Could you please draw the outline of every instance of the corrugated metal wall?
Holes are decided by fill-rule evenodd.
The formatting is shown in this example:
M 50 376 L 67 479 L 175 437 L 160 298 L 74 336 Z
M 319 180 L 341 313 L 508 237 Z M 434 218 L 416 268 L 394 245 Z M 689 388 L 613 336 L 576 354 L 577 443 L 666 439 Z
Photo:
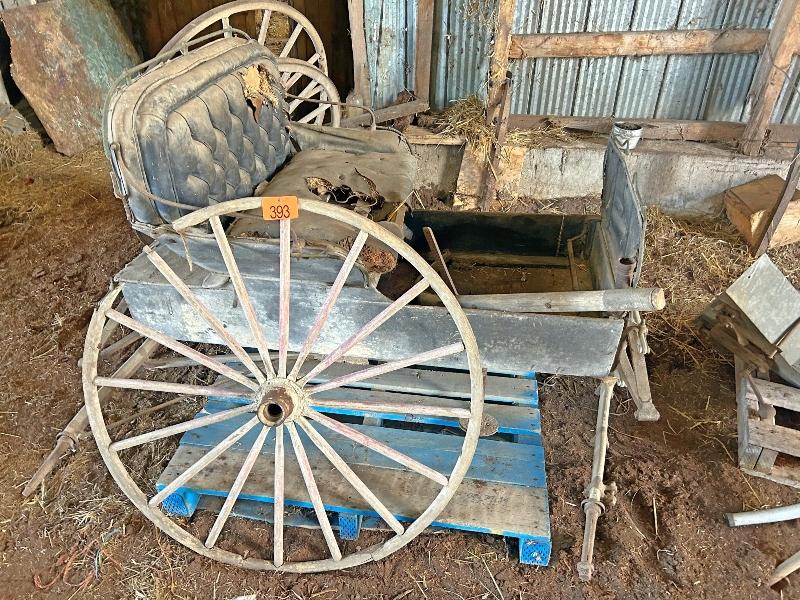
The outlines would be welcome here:
M 584 58 L 523 59 L 511 62 L 513 75 L 512 112 L 518 114 L 743 121 L 746 98 L 758 59 L 758 54 Z M 770 27 L 777 0 L 517 0 L 513 33 L 544 33 L 741 28 L 765 29 Z M 431 105 L 439 111 L 454 101 L 476 93 L 484 96 L 497 0 L 437 0 L 434 27 Z M 365 0 L 370 68 L 375 85 L 374 101 L 378 107 L 391 104 L 400 90 L 413 87 L 414 42 L 416 0 Z M 775 122 L 800 123 L 800 61 L 796 58 L 773 118 Z
M 516 113 L 585 116 L 616 116 L 626 118 L 655 118 L 729 120 L 740 120 L 758 56 L 754 55 L 694 55 L 566 59 L 523 59 L 512 64 L 515 80 L 512 110 Z M 776 4 L 775 0 L 624 0 L 518 0 L 515 33 L 557 33 L 587 31 L 663 30 L 671 29 L 768 28 Z

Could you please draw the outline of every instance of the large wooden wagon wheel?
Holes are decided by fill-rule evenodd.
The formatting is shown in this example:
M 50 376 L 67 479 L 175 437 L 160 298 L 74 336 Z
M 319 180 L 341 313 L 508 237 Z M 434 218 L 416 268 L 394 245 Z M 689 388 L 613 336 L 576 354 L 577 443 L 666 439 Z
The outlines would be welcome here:
M 241 369 L 189 346 L 156 329 L 111 309 L 121 289 L 117 287 L 102 300 L 90 323 L 85 345 L 83 380 L 86 405 L 92 430 L 101 454 L 117 484 L 141 512 L 166 534 L 199 554 L 240 567 L 306 572 L 346 568 L 384 557 L 405 545 L 433 522 L 453 496 L 470 464 L 479 436 L 483 401 L 482 371 L 475 337 L 461 306 L 437 273 L 407 244 L 380 225 L 342 208 L 313 199 L 299 199 L 300 212 L 326 217 L 353 226 L 358 232 L 293 364 L 289 361 L 291 238 L 291 220 L 280 220 L 277 339 L 266 338 L 222 225 L 227 214 L 261 209 L 261 197 L 229 201 L 191 213 L 172 223 L 178 233 L 214 237 L 225 262 L 238 302 L 228 309 L 242 311 L 252 336 L 247 342 L 259 352 L 251 355 L 220 321 L 226 315 L 214 315 L 153 249 L 144 247 L 152 263 L 185 300 L 187 307 L 220 337 L 239 362 Z M 420 273 L 419 281 L 308 370 L 303 368 L 368 238 L 394 250 Z M 313 385 L 309 382 L 350 351 L 429 287 L 438 294 L 454 325 L 452 343 L 411 356 L 371 366 Z M 465 352 L 470 377 L 471 400 L 460 407 L 397 402 L 318 399 L 317 394 L 406 367 Z M 437 470 L 325 414 L 326 409 L 343 408 L 409 415 L 430 415 L 468 422 L 460 451 L 450 473 Z M 98 375 L 98 358 L 104 326 L 109 319 L 218 374 L 226 385 L 194 385 L 147 379 L 119 379 Z M 237 397 L 241 403 L 235 407 L 120 439 L 110 439 L 105 416 L 111 406 L 101 406 L 98 396 L 98 387 L 127 389 L 141 395 L 161 392 L 173 397 L 177 395 Z M 123 460 L 126 449 L 139 448 L 179 434 L 228 421 L 225 438 L 154 495 L 144 492 Z M 250 446 L 221 509 L 207 532 L 189 532 L 190 524 L 161 510 L 163 501 L 233 446 L 247 440 Z M 338 473 L 364 501 L 391 528 L 386 540 L 348 554 L 338 544 L 322 500 L 327 490 L 318 488 L 315 473 Z M 406 469 L 414 479 L 414 494 L 426 498 L 427 508 L 418 515 L 397 515 L 382 502 L 391 491 L 397 499 L 397 489 L 371 489 L 328 441 L 337 435 Z M 255 547 L 243 551 L 232 525 L 231 513 L 258 459 L 265 449 L 275 457 L 270 463 L 275 514 L 272 538 L 255 540 Z M 325 541 L 324 557 L 315 560 L 295 561 L 284 553 L 284 516 L 286 508 L 299 505 L 312 507 Z M 304 504 L 286 495 L 287 483 L 308 493 Z M 219 543 L 235 542 L 234 551 L 221 548 Z M 317 448 L 312 454 L 306 451 L 308 445 Z M 383 485 L 396 487 L 394 479 Z
M 237 0 L 219 6 L 206 12 L 194 19 L 174 35 L 162 48 L 161 53 L 173 50 L 185 43 L 206 33 L 220 24 L 223 31 L 234 27 L 242 30 L 246 25 L 239 27 L 237 22 L 253 16 L 258 28 L 257 32 L 245 32 L 255 34 L 258 42 L 274 51 L 279 58 L 291 57 L 293 51 L 303 36 L 307 37 L 314 49 L 314 54 L 304 62 L 317 67 L 326 75 L 328 74 L 327 59 L 321 38 L 312 24 L 302 13 L 285 3 L 268 0 Z M 270 26 L 277 19 L 286 19 L 288 23 L 287 37 L 277 39 L 269 36 Z
M 341 119 L 340 97 L 334 83 L 323 73 L 303 60 L 289 58 L 278 59 L 277 65 L 287 93 L 288 114 L 291 120 L 303 123 L 314 123 L 320 125 L 327 121 L 332 127 L 339 127 Z M 303 115 L 297 118 L 292 117 L 299 113 Z M 329 113 L 330 117 L 326 118 Z

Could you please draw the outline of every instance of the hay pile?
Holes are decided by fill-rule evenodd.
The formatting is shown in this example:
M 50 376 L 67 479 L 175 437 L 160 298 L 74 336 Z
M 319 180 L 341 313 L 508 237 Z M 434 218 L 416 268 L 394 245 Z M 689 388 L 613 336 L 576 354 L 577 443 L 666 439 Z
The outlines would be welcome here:
M 11 168 L 16 164 L 30 160 L 36 152 L 42 149 L 43 145 L 42 141 L 38 134 L 28 131 L 17 134 L 14 134 L 0 126 L 0 170 Z
M 685 221 L 673 218 L 654 208 L 648 208 L 647 220 L 646 251 L 643 273 L 639 285 L 643 287 L 662 287 L 665 291 L 667 306 L 664 311 L 649 314 L 647 320 L 655 355 L 668 353 L 690 368 L 730 358 L 709 352 L 710 345 L 705 337 L 700 335 L 695 323 L 696 317 L 715 296 L 722 292 L 751 265 L 754 260 L 739 233 L 725 218 L 709 221 Z M 769 256 L 796 287 L 800 287 L 800 244 L 793 244 L 769 251 Z
M 494 130 L 486 122 L 486 105 L 478 96 L 473 95 L 456 102 L 451 105 L 436 119 L 437 127 L 436 133 L 463 138 L 478 151 L 481 156 L 488 156 L 494 139 Z M 556 142 L 563 143 L 571 141 L 575 139 L 562 128 L 547 125 L 540 128 L 531 130 L 513 130 L 508 133 L 506 139 L 506 147 L 515 146 L 530 148 L 539 147 Z

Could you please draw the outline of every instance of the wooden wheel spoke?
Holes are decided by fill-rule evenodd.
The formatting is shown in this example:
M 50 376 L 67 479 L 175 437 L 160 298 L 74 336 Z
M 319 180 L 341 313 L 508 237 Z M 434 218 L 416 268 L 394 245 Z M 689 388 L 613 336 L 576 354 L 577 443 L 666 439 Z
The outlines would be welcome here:
M 318 113 L 316 118 L 313 122 L 317 125 L 322 125 L 324 120 L 324 112 L 329 109 L 330 105 L 326 104 L 322 104 L 316 112 Z M 327 94 L 323 92 L 320 96 L 320 99 L 323 101 L 328 100 Z M 309 117 L 312 115 L 310 113 Z
M 413 471 L 430 479 L 445 487 L 448 483 L 448 477 L 412 458 L 369 436 L 360 432 L 345 424 L 328 417 L 311 409 L 307 409 L 306 415 L 321 425 L 370 449 L 408 468 Z
M 308 393 L 312 394 L 340 387 L 410 366 L 423 363 L 461 352 L 465 349 L 463 343 L 459 342 L 447 346 L 443 346 L 433 350 L 395 361 L 385 363 L 359 371 L 340 376 L 331 380 L 308 389 Z
M 252 404 L 248 404 L 242 406 L 220 412 L 207 415 L 150 432 L 123 439 L 112 443 L 109 447 L 112 451 L 117 451 L 168 437 L 214 424 L 223 422 L 242 414 L 254 411 L 256 407 Z
M 269 353 L 268 345 L 254 309 L 244 281 L 242 277 L 219 217 L 211 217 L 209 221 L 235 291 L 253 336 L 264 367 L 269 375 L 274 376 L 274 371 Z
M 427 281 L 423 280 L 416 284 L 388 306 L 359 330 L 342 343 L 339 347 L 329 354 L 300 380 L 301 385 L 305 384 L 315 375 L 321 372 L 344 355 L 415 298 L 430 286 Z
M 293 75 L 288 72 L 282 75 L 281 80 L 283 84 L 285 89 L 289 90 L 303 75 L 302 73 L 294 73 Z M 315 65 L 319 61 L 320 57 L 320 53 L 314 53 L 306 62 L 310 65 Z
M 289 219 L 282 219 L 280 223 L 280 247 L 279 306 L 279 354 L 278 377 L 286 377 L 289 339 L 290 285 L 291 281 L 290 276 L 291 227 Z
M 296 42 L 300 35 L 303 30 L 303 26 L 298 23 L 295 27 L 293 31 L 280 53 L 279 57 L 283 58 L 288 56 L 292 48 Z
M 470 419 L 471 411 L 465 408 L 449 407 L 441 407 L 411 404 L 412 403 L 379 402 L 364 400 L 334 399 L 314 399 L 313 406 L 322 408 L 345 409 L 372 412 L 395 414 L 402 414 L 451 418 L 458 419 Z
M 327 111 L 329 106 L 326 104 L 321 104 L 320 106 L 299 119 L 297 122 L 302 123 L 308 123 L 315 119 L 323 116 L 325 111 Z
M 182 474 L 177 477 L 151 499 L 148 504 L 152 507 L 157 506 L 171 494 L 190 480 L 245 435 L 254 427 L 259 423 L 258 417 L 254 417 L 246 423 L 235 430 L 208 452 L 185 470 Z
M 240 372 L 210 356 L 204 354 L 132 318 L 111 309 L 105 314 L 108 318 L 194 361 L 213 370 L 222 375 L 252 390 L 257 390 L 259 386 Z
M 296 95 L 299 96 L 289 103 L 289 108 L 288 112 L 291 114 L 303 101 L 303 99 L 312 97 L 324 89 L 316 80 L 312 79 L 308 85 Z M 302 76 L 302 72 L 297 74 Z
M 332 285 L 324 304 L 317 317 L 292 368 L 290 377 L 295 378 L 321 332 L 327 322 L 333 307 L 341 292 L 368 237 L 366 232 L 361 231 L 354 241 Z
M 138 379 L 131 379 L 112 377 L 98 377 L 94 378 L 94 384 L 98 387 L 105 387 L 180 394 L 203 396 L 207 397 L 212 396 L 239 398 L 247 397 L 248 392 L 244 391 L 231 390 L 216 386 L 209 386 L 185 384 Z
M 404 527 L 340 456 L 335 450 L 305 418 L 299 417 L 297 421 L 299 425 L 306 433 L 314 444 L 362 497 L 381 517 L 391 528 L 396 533 L 401 535 L 404 531 Z
M 264 444 L 269 428 L 262 427 L 241 468 L 211 529 L 205 543 L 205 547 L 210 548 L 214 546 L 240 494 L 243 487 L 247 480 Z
M 255 376 L 260 384 L 266 381 L 264 375 L 242 347 L 224 327 L 224 326 L 197 297 L 191 290 L 169 266 L 153 249 L 146 245 L 143 249 L 150 260 L 167 280 L 179 293 L 196 310 L 223 341 L 241 361 L 244 366 Z
M 259 44 L 264 45 L 266 40 L 269 24 L 271 17 L 272 11 L 267 9 L 263 11 L 263 12 L 257 40 Z
M 312 472 L 310 463 L 299 436 L 293 423 L 289 422 L 285 424 L 289 432 L 296 458 L 298 462 L 305 484 L 313 505 L 316 515 L 332 557 L 336 561 L 341 560 L 342 555 L 337 543 L 329 520 Z
M 283 541 L 284 525 L 284 468 L 285 458 L 283 424 L 275 428 L 276 432 L 274 462 L 274 512 L 273 535 L 273 563 L 276 568 L 282 566 L 284 559 L 284 545 Z

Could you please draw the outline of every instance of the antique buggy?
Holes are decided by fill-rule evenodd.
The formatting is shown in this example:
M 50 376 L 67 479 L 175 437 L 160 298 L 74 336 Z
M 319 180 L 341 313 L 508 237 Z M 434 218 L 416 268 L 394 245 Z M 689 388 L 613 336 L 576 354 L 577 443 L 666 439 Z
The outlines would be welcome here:
M 539 308 L 545 315 L 519 305 L 541 293 L 607 294 L 604 290 L 633 290 L 642 262 L 644 222 L 621 150 L 610 144 L 602 215 L 500 215 L 408 210 L 417 161 L 402 135 L 390 129 L 338 129 L 340 99 L 325 73 L 325 52 L 303 15 L 281 3 L 242 1 L 225 5 L 189 24 L 157 58 L 123 77 L 109 98 L 104 135 L 115 187 L 134 229 L 147 241 L 144 251 L 116 276 L 114 289 L 101 301 L 89 327 L 83 360 L 86 407 L 95 439 L 112 476 L 138 509 L 166 534 L 200 554 L 241 567 L 307 572 L 349 567 L 389 555 L 432 524 L 516 537 L 523 562 L 547 564 L 551 546 L 535 372 L 604 377 L 625 370 L 642 418 L 657 418 L 642 380 L 644 337 L 638 311 L 650 303 L 590 305 L 591 317 L 575 302 Z M 311 524 L 324 534 L 323 557 L 311 555 L 307 544 L 284 543 L 284 526 Z M 447 283 L 424 257 L 428 227 L 448 256 Z M 295 24 L 277 57 L 268 49 L 271 19 L 279 14 Z M 272 535 L 241 550 L 250 530 L 240 516 L 272 523 Z M 247 11 L 261 11 L 256 40 L 231 26 L 233 17 Z M 124 420 L 128 436 L 109 435 L 114 405 L 145 409 Z M 162 453 L 156 482 L 136 469 L 142 452 Z M 108 348 L 125 346 L 132 340 L 144 340 L 120 367 L 110 368 Z M 287 58 L 292 46 L 305 31 L 316 49 L 309 61 Z M 364 548 L 337 542 L 357 537 L 360 526 L 379 528 L 378 540 Z M 176 406 L 188 407 L 195 415 L 170 425 L 134 416 L 172 415 Z M 199 507 L 217 513 L 212 522 L 186 521 Z M 463 308 L 497 301 L 498 291 L 513 307 Z M 222 32 L 202 35 L 212 20 L 222 22 Z M 158 444 L 181 437 L 171 456 Z M 449 284 L 468 292 L 457 299 Z M 613 381 L 602 395 L 607 406 Z M 434 245 L 440 268 L 446 261 Z

